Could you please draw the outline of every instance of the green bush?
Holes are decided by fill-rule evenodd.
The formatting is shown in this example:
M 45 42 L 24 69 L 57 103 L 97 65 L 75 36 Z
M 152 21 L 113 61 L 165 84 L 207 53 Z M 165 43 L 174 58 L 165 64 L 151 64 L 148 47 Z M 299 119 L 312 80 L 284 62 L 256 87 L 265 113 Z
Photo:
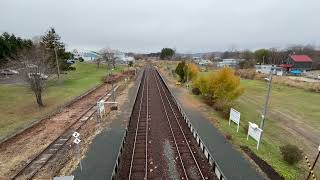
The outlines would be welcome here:
M 81 57 L 79 57 L 79 62 L 84 62 L 84 59 Z
M 300 161 L 303 157 L 303 151 L 300 150 L 297 146 L 289 144 L 288 144 L 284 146 L 279 147 L 283 158 L 287 163 L 291 165 L 295 164 Z
M 192 89 L 192 93 L 195 95 L 199 95 L 200 93 L 200 89 L 196 87 Z

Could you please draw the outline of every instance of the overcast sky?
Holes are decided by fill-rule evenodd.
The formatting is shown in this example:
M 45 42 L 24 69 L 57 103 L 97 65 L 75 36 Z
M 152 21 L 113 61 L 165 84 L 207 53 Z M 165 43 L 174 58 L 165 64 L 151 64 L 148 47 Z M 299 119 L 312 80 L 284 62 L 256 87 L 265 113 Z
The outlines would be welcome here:
M 85 0 L 1 0 L 0 9 L 0 32 L 6 31 L 27 38 L 43 34 L 50 27 L 54 27 L 67 45 L 67 49 L 79 48 L 83 50 L 97 50 L 104 47 L 109 47 L 126 51 L 143 52 L 158 51 L 163 47 L 171 47 L 185 53 L 224 50 L 233 48 L 240 49 L 255 49 L 263 47 L 283 47 L 294 44 L 311 44 L 320 47 L 320 0 Z

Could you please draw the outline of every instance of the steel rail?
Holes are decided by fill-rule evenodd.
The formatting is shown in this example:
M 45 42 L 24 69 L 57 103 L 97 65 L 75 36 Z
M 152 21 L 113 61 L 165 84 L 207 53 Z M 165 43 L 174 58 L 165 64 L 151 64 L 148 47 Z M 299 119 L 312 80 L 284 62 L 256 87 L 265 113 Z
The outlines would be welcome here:
M 148 146 L 148 129 L 149 113 L 149 88 L 148 84 L 149 86 L 148 80 L 149 82 L 149 76 L 147 76 L 147 113 L 146 128 L 146 138 L 145 142 L 146 140 L 145 145 L 146 143 L 145 147 L 146 146 L 145 150 L 146 154 L 145 153 L 146 158 L 145 165 L 146 169 L 145 174 L 145 179 L 147 180 L 148 174 L 147 175 L 148 170 L 147 166 L 148 167 L 147 163 L 148 165 L 148 148 L 147 150 Z
M 167 112 L 165 104 L 162 96 L 161 93 L 157 80 L 156 75 L 153 73 L 152 73 L 155 79 L 156 85 L 157 83 L 157 87 L 161 100 L 162 104 L 164 108 L 166 116 L 166 118 L 170 128 L 170 131 L 174 140 L 175 145 L 176 149 L 177 153 L 178 151 L 178 157 L 179 155 L 180 162 L 182 166 L 183 171 L 185 175 L 185 178 L 188 180 L 188 176 L 183 162 L 181 156 L 181 154 L 178 147 L 175 135 L 174 136 L 173 129 L 171 123 L 169 119 L 168 112 Z
M 88 109 L 79 117 L 69 126 L 54 140 L 44 149 L 37 155 L 27 164 L 15 175 L 11 178 L 14 180 L 18 178 L 19 176 L 23 175 L 24 171 L 34 163 L 37 158 L 44 154 L 45 150 L 46 151 L 57 141 L 66 133 L 76 124 L 90 111 L 97 105 L 95 104 Z M 39 171 L 41 169 L 46 165 L 48 161 L 52 159 L 65 144 L 70 140 L 71 136 L 67 139 L 67 140 L 63 142 L 61 146 L 59 146 L 55 152 L 47 159 L 45 160 L 41 166 L 37 168 L 37 170 L 32 173 L 31 172 L 31 176 L 26 178 L 28 180 L 33 178 Z M 114 91 L 112 89 L 108 91 L 108 92 L 98 99 L 98 101 L 104 98 Z M 87 122 L 87 120 L 82 122 L 78 128 L 76 128 L 76 130 L 80 129 L 85 122 Z M 87 119 L 89 119 L 92 117 L 96 110 L 94 110 Z M 114 89 L 117 89 L 118 87 L 119 86 L 115 86 Z M 111 97 L 110 95 L 108 99 Z
M 191 155 L 192 155 L 194 161 L 197 167 L 197 168 L 199 171 L 202 178 L 203 179 L 205 179 L 203 174 L 195 157 L 194 154 L 193 154 L 190 146 L 183 130 L 180 124 L 176 114 L 173 109 L 172 105 L 162 84 L 160 78 L 159 80 L 159 76 L 156 76 L 158 81 L 160 81 L 161 87 L 164 93 L 169 104 L 171 110 L 179 127 L 180 131 L 181 131 L 187 145 Z
M 141 113 L 142 105 L 144 94 L 145 85 L 146 81 L 146 72 L 147 74 L 146 70 L 144 73 L 143 82 L 142 90 L 141 95 L 142 93 L 141 97 L 139 107 L 138 119 L 136 127 L 134 142 L 133 147 L 131 159 L 129 175 L 129 180 L 131 179 L 132 174 L 132 170 L 133 166 L 134 158 L 136 147 L 137 138 L 139 126 Z M 147 172 L 147 167 L 145 170 L 145 175 Z M 147 160 L 146 158 L 146 162 L 147 164 Z M 148 119 L 148 114 L 147 117 Z M 146 179 L 146 174 L 145 177 Z M 147 152 L 146 153 L 147 155 Z

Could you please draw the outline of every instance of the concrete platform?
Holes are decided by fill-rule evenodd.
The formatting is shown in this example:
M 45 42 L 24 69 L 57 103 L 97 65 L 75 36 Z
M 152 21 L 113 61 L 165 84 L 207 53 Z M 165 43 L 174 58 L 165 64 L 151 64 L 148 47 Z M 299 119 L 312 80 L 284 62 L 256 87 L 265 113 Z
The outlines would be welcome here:
M 182 104 L 182 98 L 184 98 L 179 92 L 178 88 L 169 87 L 174 95 L 181 105 L 183 109 L 186 113 L 193 125 L 193 126 L 199 134 L 202 139 L 212 155 L 213 155 L 219 166 L 228 180 L 261 180 L 266 179 L 242 156 L 243 155 L 232 147 L 232 146 L 216 127 L 213 126 L 209 119 L 206 118 L 201 112 L 193 108 L 189 106 L 191 105 Z
M 73 173 L 76 180 L 90 180 L 92 179 L 97 180 L 101 180 L 110 179 L 116 160 L 121 143 L 124 132 L 125 132 L 126 124 L 129 119 L 134 103 L 134 98 L 138 87 L 138 83 L 141 78 L 141 72 L 139 75 L 134 85 L 129 89 L 129 93 L 128 98 L 124 104 L 120 113 L 111 123 L 108 128 L 101 133 L 94 139 L 86 156 L 82 161 L 83 169 L 81 173 L 79 166 Z

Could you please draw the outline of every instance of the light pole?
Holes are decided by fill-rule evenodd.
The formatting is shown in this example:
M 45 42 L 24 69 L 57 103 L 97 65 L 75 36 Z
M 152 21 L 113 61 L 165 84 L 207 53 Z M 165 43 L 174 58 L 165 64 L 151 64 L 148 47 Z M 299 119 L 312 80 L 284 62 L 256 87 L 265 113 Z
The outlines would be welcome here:
M 189 88 L 189 63 L 187 61 L 187 88 Z
M 112 89 L 113 102 L 115 102 L 115 96 L 114 83 L 113 79 L 111 79 Z M 112 76 L 112 73 L 114 69 L 112 67 L 110 75 L 112 77 L 110 78 L 114 78 Z
M 264 129 L 265 120 L 268 108 L 268 105 L 270 97 L 272 85 L 273 69 L 271 66 L 270 75 L 269 73 L 269 78 L 267 79 L 268 83 L 268 91 L 266 97 L 264 106 L 263 111 L 260 127 L 260 129 L 264 130 L 262 129 Z M 261 137 L 262 139 L 262 135 L 261 133 Z

